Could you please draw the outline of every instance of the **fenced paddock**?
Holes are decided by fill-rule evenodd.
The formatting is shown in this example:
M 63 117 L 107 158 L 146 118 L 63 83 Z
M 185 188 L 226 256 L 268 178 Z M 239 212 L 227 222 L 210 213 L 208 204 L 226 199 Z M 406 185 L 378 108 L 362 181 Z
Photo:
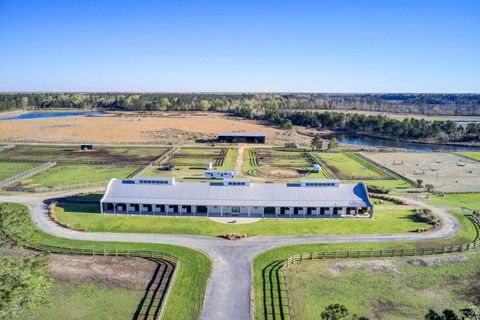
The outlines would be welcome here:
M 480 248 L 480 241 L 478 237 L 473 242 L 465 244 L 435 247 L 395 249 L 373 250 L 344 250 L 315 252 L 303 253 L 292 256 L 285 260 L 274 261 L 263 270 L 263 314 L 262 318 L 267 320 L 272 319 L 295 319 L 295 315 L 292 308 L 290 293 L 290 285 L 288 281 L 289 275 L 289 269 L 292 265 L 308 261 L 320 260 L 351 259 L 389 258 L 400 257 L 429 256 L 463 252 Z M 478 231 L 480 227 L 480 216 L 472 215 L 469 218 L 475 226 Z
M 24 161 L 39 162 L 55 161 L 60 164 L 116 164 L 120 165 L 133 164 L 146 164 L 157 158 L 168 150 L 168 148 L 162 147 L 98 147 L 94 146 L 93 150 L 81 150 L 80 145 L 62 146 L 18 145 L 13 148 L 0 153 L 0 161 Z
M 404 152 L 394 152 L 392 153 L 363 153 L 364 156 L 413 181 L 419 179 L 423 181 L 423 184 L 432 184 L 436 192 L 444 192 L 448 193 L 453 192 L 480 192 L 480 162 L 464 158 L 455 154 L 443 153 L 426 153 Z
M 23 179 L 43 172 L 55 166 L 57 164 L 54 162 L 48 162 L 21 172 L 15 175 L 2 180 L 0 180 L 0 188 L 4 188 L 18 181 Z
M 163 307 L 168 299 L 171 290 L 170 289 L 175 279 L 177 269 L 180 263 L 179 259 L 171 253 L 146 250 L 117 250 L 79 248 L 46 245 L 39 243 L 28 242 L 24 239 L 3 229 L 3 235 L 12 238 L 23 247 L 28 249 L 50 254 L 76 255 L 91 256 L 137 257 L 148 259 L 158 264 L 151 280 L 147 286 L 144 295 L 137 308 L 133 313 L 133 319 L 137 320 L 144 319 L 160 319 L 164 309 Z
M 142 176 L 172 176 L 180 180 L 191 180 L 195 181 L 204 179 L 204 175 L 207 163 L 212 162 L 214 170 L 233 170 L 235 166 L 235 162 L 238 151 L 232 148 L 191 147 L 185 148 L 174 148 L 174 150 L 167 152 L 167 157 L 160 161 L 155 161 L 155 163 L 147 167 L 138 175 Z M 170 165 L 174 166 L 174 170 L 165 170 Z
M 321 172 L 313 173 L 313 164 L 317 163 L 316 158 L 312 157 L 310 153 L 300 149 L 291 150 L 282 148 L 256 148 L 254 149 L 248 149 L 245 161 L 249 161 L 244 166 L 244 170 L 248 175 L 260 177 L 267 179 L 284 180 L 289 180 L 299 178 L 326 179 L 331 178 L 330 170 L 322 168 Z
M 24 171 L 35 167 L 39 165 L 39 163 L 23 162 L 0 162 L 0 180 L 5 179 L 18 174 Z
M 103 183 L 112 178 L 125 178 L 140 167 L 136 166 L 97 165 L 90 165 L 80 164 L 78 165 L 58 165 L 47 170 L 29 177 L 26 177 L 15 183 L 12 187 L 19 187 L 29 189 L 42 188 L 46 188 L 58 190 L 63 190 L 69 186 L 76 185 L 96 183 Z

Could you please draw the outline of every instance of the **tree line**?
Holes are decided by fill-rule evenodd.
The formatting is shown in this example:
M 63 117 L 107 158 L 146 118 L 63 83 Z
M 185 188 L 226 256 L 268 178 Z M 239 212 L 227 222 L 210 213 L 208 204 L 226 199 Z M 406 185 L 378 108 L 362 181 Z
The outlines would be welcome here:
M 231 94 L 194 93 L 190 94 L 168 93 L 146 93 L 142 94 L 132 93 L 2 93 L 0 97 L 0 111 L 31 107 L 36 108 L 61 108 L 123 110 L 138 111 L 222 111 L 230 112 L 242 107 L 250 108 L 259 113 L 263 113 L 274 110 L 357 110 L 412 114 L 437 115 L 480 115 L 480 94 L 333 94 L 311 93 L 253 93 Z
M 422 119 L 410 118 L 406 118 L 402 120 L 395 119 L 382 115 L 369 115 L 354 113 L 330 112 L 300 111 L 293 112 L 285 111 L 270 111 L 263 114 L 252 114 L 247 108 L 240 108 L 236 114 L 242 117 L 253 119 L 269 121 L 283 128 L 288 129 L 293 125 L 301 126 L 319 129 L 341 130 L 353 133 L 359 133 L 378 136 L 391 137 L 397 137 L 407 139 L 428 140 L 432 140 L 444 142 L 480 142 L 480 123 L 459 124 L 453 121 L 433 121 Z
M 431 121 L 422 119 L 408 118 L 397 120 L 381 114 L 366 115 L 366 114 L 329 111 L 329 109 L 368 109 L 385 111 L 390 108 L 414 108 L 413 113 L 423 113 L 425 107 L 436 114 L 442 114 L 446 110 L 453 114 L 461 114 L 480 115 L 480 95 L 440 95 L 426 94 L 410 95 L 394 94 L 388 95 L 334 94 L 276 94 L 270 93 L 246 94 L 176 94 L 172 93 L 152 94 L 106 93 L 6 93 L 0 95 L 0 111 L 33 108 L 37 109 L 68 108 L 83 110 L 97 109 L 101 110 L 134 111 L 199 111 L 228 112 L 245 118 L 268 121 L 288 130 L 293 125 L 322 129 L 344 130 L 350 132 L 408 139 L 431 140 L 443 142 L 480 142 L 480 123 L 461 124 L 451 121 Z

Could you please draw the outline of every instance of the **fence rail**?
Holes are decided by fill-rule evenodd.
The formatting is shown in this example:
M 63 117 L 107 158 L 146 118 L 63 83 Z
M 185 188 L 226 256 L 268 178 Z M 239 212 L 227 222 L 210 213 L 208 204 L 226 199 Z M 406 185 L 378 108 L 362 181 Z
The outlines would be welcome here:
M 21 192 L 36 193 L 40 193 L 57 191 L 61 191 L 78 189 L 82 189 L 106 186 L 109 181 L 103 181 L 101 182 L 85 183 L 69 185 L 62 185 L 42 187 L 34 187 L 12 186 L 8 186 L 3 188 L 4 190 L 9 191 Z
M 26 170 L 18 174 L 8 178 L 1 180 L 0 181 L 0 189 L 4 188 L 9 185 L 25 178 L 39 173 L 49 169 L 57 164 L 55 163 L 57 162 L 48 162 L 40 165 L 36 167 L 29 169 Z
M 126 166 L 130 166 L 145 165 L 151 163 L 148 161 L 119 161 L 97 160 L 79 160 L 55 160 L 56 163 L 61 164 L 76 164 L 99 165 L 107 165 Z M 44 163 L 44 160 L 35 159 L 21 158 L 23 159 L 17 158 L 0 158 L 0 162 L 23 162 L 40 163 Z
M 396 257 L 419 256 L 427 256 L 451 253 L 458 253 L 477 248 L 480 248 L 480 241 L 477 235 L 477 239 L 470 243 L 464 244 L 438 247 L 416 248 L 395 249 L 373 250 L 350 250 L 328 251 L 304 253 L 293 255 L 284 261 L 280 270 L 282 274 L 284 285 L 286 302 L 288 313 L 289 320 L 294 320 L 290 295 L 290 286 L 288 280 L 288 271 L 290 266 L 296 263 L 305 261 L 335 259 L 374 258 L 389 258 Z M 480 214 L 473 214 L 469 218 L 478 230 L 480 229 Z
M 2 235 L 7 238 L 14 240 L 19 245 L 25 248 L 45 253 L 63 254 L 70 255 L 82 255 L 105 256 L 141 257 L 142 258 L 155 258 L 164 260 L 176 264 L 180 261 L 178 259 L 174 254 L 159 251 L 145 250 L 122 250 L 117 249 L 113 250 L 89 248 L 78 248 L 48 245 L 34 242 L 30 242 L 20 236 L 12 233 L 8 230 L 2 230 Z

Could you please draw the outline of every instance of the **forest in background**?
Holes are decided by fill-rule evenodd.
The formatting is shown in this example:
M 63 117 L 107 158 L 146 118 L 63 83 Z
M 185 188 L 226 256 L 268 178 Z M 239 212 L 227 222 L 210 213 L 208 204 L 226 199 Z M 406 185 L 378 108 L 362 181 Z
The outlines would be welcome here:
M 251 107 L 255 113 L 261 114 L 273 110 L 352 110 L 375 111 L 406 114 L 475 116 L 480 116 L 480 94 L 332 94 L 310 93 L 288 93 L 284 94 L 274 93 L 215 94 L 201 93 L 184 94 L 176 93 L 146 93 L 142 94 L 130 93 L 2 93 L 0 97 L 0 111 L 27 108 L 57 108 L 96 109 L 138 111 L 215 111 L 232 112 L 241 107 Z
M 437 121 L 409 118 L 399 120 L 383 115 L 370 115 L 340 112 L 355 110 L 410 114 L 435 115 L 480 116 L 480 94 L 340 94 L 294 93 L 285 94 L 271 93 L 221 94 L 194 93 L 190 94 L 162 93 L 137 94 L 133 93 L 0 93 L 0 111 L 20 109 L 59 109 L 66 108 L 83 110 L 142 111 L 198 111 L 227 112 L 243 118 L 267 121 L 286 129 L 296 125 L 320 129 L 339 130 L 388 137 L 445 142 L 459 142 L 476 143 L 480 142 L 480 123 L 461 124 L 451 121 Z

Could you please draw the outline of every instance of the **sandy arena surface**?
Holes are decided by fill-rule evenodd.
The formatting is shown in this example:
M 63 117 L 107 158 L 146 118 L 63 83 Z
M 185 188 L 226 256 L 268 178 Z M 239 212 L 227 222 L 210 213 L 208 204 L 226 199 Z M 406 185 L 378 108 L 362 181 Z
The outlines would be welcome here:
M 144 289 L 151 279 L 156 267 L 155 263 L 146 259 L 129 257 L 91 256 L 53 255 L 52 254 L 50 262 L 49 274 L 56 280 L 75 282 L 83 282 L 100 283 L 108 285 L 122 286 L 134 289 Z
M 50 142 L 65 143 L 69 142 L 112 143 L 158 143 L 162 144 L 175 143 L 186 143 L 193 142 L 197 139 L 213 138 L 218 133 L 228 131 L 239 131 L 264 132 L 270 141 L 293 141 L 309 143 L 310 139 L 298 134 L 292 130 L 280 130 L 264 125 L 259 122 L 234 119 L 222 114 L 211 114 L 205 113 L 198 115 L 180 114 L 176 113 L 171 115 L 157 116 L 141 116 L 129 114 L 112 115 L 96 117 L 70 117 L 4 121 L 0 121 L 0 141 L 17 142 Z
M 394 153 L 362 153 L 367 157 L 381 164 L 390 169 L 415 181 L 419 179 L 423 180 L 425 184 L 431 184 L 436 186 L 437 191 L 444 192 L 480 192 L 480 162 L 473 161 L 453 154 L 441 153 L 430 153 L 396 152 Z

